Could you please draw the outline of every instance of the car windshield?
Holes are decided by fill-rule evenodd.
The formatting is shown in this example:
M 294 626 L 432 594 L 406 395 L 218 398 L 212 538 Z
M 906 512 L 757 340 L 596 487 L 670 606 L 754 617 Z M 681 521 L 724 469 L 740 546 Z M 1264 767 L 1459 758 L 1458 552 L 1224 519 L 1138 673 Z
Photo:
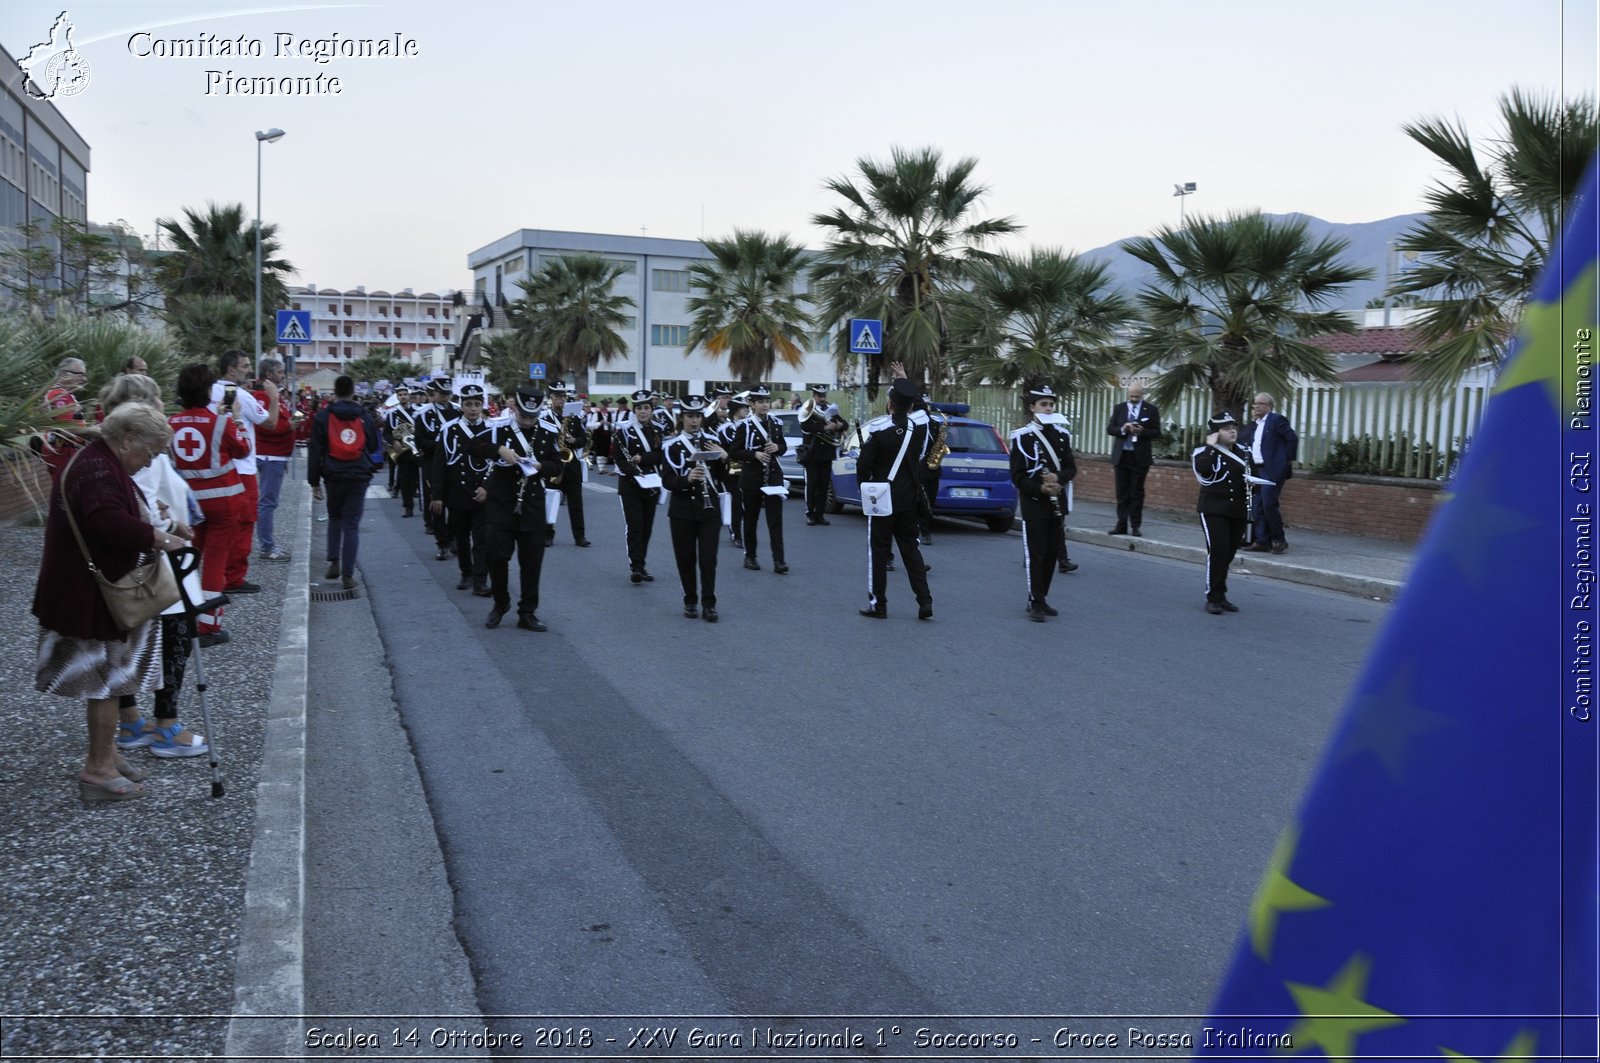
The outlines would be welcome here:
M 801 439 L 803 435 L 797 415 L 791 413 L 786 415 L 776 415 L 779 422 L 782 426 L 786 437 L 792 439 Z
M 994 431 L 987 427 L 978 425 L 957 424 L 946 426 L 946 439 L 952 453 L 1004 453 L 1004 449 Z

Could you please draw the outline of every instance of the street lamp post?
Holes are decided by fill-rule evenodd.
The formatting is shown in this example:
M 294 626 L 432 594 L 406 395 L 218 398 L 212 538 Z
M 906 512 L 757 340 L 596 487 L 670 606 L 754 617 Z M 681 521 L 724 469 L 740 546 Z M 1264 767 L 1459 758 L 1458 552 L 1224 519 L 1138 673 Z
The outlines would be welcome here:
M 1175 183 L 1173 196 L 1180 198 L 1180 231 L 1185 227 L 1184 208 L 1184 197 L 1195 192 L 1197 187 L 1195 182 L 1186 182 L 1184 183 Z
M 261 230 L 262 142 L 276 142 L 286 134 L 282 129 L 272 128 L 265 132 L 257 131 L 255 135 L 258 147 L 257 158 L 257 206 L 255 222 L 255 335 L 254 364 L 258 373 L 261 357 L 261 333 L 260 328 L 262 312 L 261 275 L 262 271 Z

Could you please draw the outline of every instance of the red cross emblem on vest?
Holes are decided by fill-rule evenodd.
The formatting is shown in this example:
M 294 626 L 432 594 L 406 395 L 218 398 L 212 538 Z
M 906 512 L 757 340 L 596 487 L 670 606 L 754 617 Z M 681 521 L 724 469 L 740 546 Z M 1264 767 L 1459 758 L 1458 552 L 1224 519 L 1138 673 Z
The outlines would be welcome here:
M 186 426 L 179 429 L 174 435 L 172 446 L 175 452 L 183 459 L 188 462 L 193 462 L 205 453 L 206 447 L 206 441 L 204 435 L 197 429 L 191 426 Z

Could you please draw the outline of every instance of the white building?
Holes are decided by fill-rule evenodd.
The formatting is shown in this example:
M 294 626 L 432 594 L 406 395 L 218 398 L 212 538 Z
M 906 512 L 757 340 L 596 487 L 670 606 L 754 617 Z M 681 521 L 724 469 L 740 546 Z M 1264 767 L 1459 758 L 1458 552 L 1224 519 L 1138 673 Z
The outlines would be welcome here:
M 468 315 L 481 311 L 484 299 L 498 309 L 524 295 L 516 281 L 542 268 L 549 260 L 578 252 L 594 253 L 623 264 L 625 269 L 614 290 L 633 299 L 636 308 L 622 332 L 627 344 L 627 353 L 594 369 L 587 380 L 573 381 L 580 392 L 595 395 L 620 395 L 642 386 L 677 395 L 707 392 L 711 384 L 730 381 L 725 360 L 713 359 L 702 350 L 689 351 L 685 344 L 692 320 L 685 304 L 690 295 L 688 267 L 697 262 L 711 261 L 711 255 L 699 241 L 601 234 L 522 229 L 468 254 L 476 291 L 462 311 Z M 773 379 L 765 382 L 777 393 L 800 392 L 817 383 L 836 386 L 835 362 L 829 336 L 813 336 L 808 343 L 804 363 L 798 370 L 777 362 Z M 797 291 L 805 293 L 803 273 Z
M 431 368 L 448 367 L 449 357 L 459 339 L 459 326 L 454 320 L 456 292 L 415 294 L 409 287 L 393 293 L 358 286 L 348 291 L 311 285 L 288 289 L 291 309 L 312 311 L 311 343 L 293 347 L 281 346 L 276 349 L 277 356 L 293 355 L 296 359 L 296 372 L 303 376 L 324 368 L 342 372 L 347 362 L 364 357 L 374 347 L 392 347 L 399 359 Z

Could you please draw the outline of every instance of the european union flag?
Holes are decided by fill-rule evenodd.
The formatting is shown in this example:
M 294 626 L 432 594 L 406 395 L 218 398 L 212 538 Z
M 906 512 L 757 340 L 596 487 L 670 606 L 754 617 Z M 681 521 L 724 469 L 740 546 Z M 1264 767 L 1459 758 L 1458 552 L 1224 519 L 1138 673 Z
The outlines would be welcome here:
M 1284 832 L 1255 897 L 1199 1053 L 1216 1056 L 1294 1055 L 1343 1059 L 1596 1058 L 1597 970 L 1597 733 L 1594 679 L 1599 633 L 1594 532 L 1600 493 L 1592 402 L 1600 261 L 1600 180 L 1593 162 L 1578 197 L 1578 210 L 1538 287 L 1459 477 L 1420 549 L 1414 573 L 1364 669 L 1294 825 Z

